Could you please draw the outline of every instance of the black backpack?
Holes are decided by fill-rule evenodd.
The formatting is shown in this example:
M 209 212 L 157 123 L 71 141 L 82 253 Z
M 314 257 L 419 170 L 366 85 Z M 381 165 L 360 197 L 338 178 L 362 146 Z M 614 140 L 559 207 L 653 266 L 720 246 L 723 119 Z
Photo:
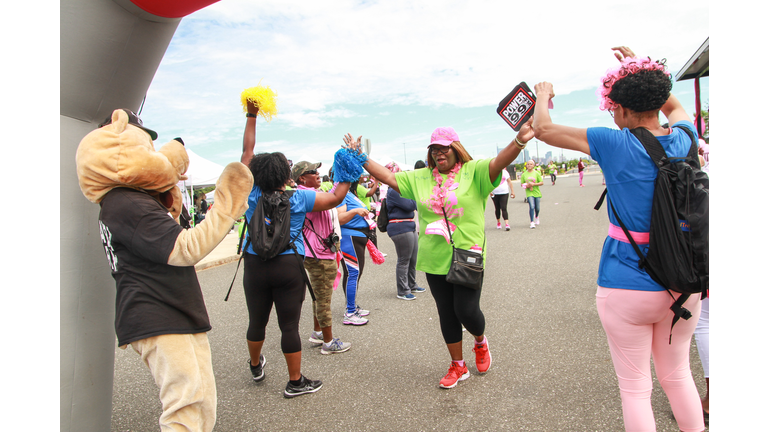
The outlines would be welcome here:
M 294 194 L 293 190 L 286 191 L 264 191 L 257 204 L 250 221 L 245 220 L 249 236 L 244 249 L 250 244 L 258 257 L 265 261 L 273 258 L 291 247 L 295 250 L 294 240 L 290 236 L 290 197 Z
M 295 190 L 278 191 L 263 191 L 250 220 L 245 220 L 246 227 L 241 234 L 237 252 L 241 255 L 238 265 L 249 245 L 261 260 L 268 261 L 291 248 L 303 268 L 303 260 L 299 255 L 295 243 L 297 238 L 290 238 L 290 199 Z M 305 271 L 301 271 L 313 301 L 315 297 Z M 249 235 L 248 239 L 241 249 L 242 242 L 246 229 Z M 224 300 L 227 301 L 232 288 L 234 279 Z
M 653 197 L 648 252 L 644 255 L 619 217 L 609 200 L 609 204 L 614 215 L 639 257 L 639 267 L 647 272 L 651 278 L 669 291 L 674 291 L 682 294 L 671 308 L 675 314 L 672 326 L 681 318 L 688 320 L 692 315 L 683 305 L 691 295 L 698 294 L 703 300 L 707 296 L 709 284 L 708 248 L 709 238 L 709 224 L 708 175 L 701 170 L 695 138 L 691 131 L 684 127 L 680 127 L 691 139 L 691 146 L 686 157 L 668 157 L 657 138 L 644 127 L 630 130 L 643 145 L 648 154 L 658 168 Z M 594 208 L 598 210 L 606 194 L 607 188 Z
M 382 232 L 386 232 L 389 220 L 387 207 L 386 203 L 386 199 L 381 200 L 381 206 L 379 214 L 377 218 L 377 223 L 378 229 Z

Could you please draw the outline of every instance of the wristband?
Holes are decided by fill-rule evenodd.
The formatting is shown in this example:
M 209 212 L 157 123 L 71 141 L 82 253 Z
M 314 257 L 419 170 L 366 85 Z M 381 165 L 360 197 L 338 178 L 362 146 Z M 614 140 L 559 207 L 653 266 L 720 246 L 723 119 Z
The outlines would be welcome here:
M 523 143 L 516 137 L 514 141 L 517 147 L 522 150 L 526 147 L 527 143 Z
M 256 118 L 257 116 L 256 114 L 248 113 L 246 113 L 246 117 L 249 118 L 249 117 L 252 118 Z

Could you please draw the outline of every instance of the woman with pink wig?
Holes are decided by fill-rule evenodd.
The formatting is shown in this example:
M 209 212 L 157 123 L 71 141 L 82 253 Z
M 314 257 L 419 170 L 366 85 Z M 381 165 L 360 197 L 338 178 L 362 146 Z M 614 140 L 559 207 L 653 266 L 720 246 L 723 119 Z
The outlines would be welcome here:
M 701 309 L 701 299 L 692 295 L 684 305 L 693 315 L 690 319 L 677 322 L 670 334 L 674 314 L 669 308 L 680 294 L 671 295 L 638 266 L 638 257 L 609 208 L 609 233 L 604 243 L 598 271 L 596 302 L 598 313 L 607 336 L 614 367 L 619 383 L 625 429 L 629 431 L 656 431 L 651 402 L 653 386 L 650 363 L 652 355 L 657 378 L 668 398 L 680 431 L 703 431 L 705 426 L 699 395 L 690 370 L 689 357 L 690 343 Z M 696 130 L 681 103 L 671 94 L 672 82 L 663 62 L 637 57 L 626 47 L 612 48 L 621 65 L 605 74 L 599 92 L 601 102 L 600 109 L 610 111 L 618 130 L 601 127 L 582 129 L 553 123 L 547 109 L 548 102 L 554 95 L 552 83 L 542 82 L 534 86 L 537 97 L 533 126 L 536 138 L 550 145 L 583 152 L 599 162 L 604 174 L 610 206 L 615 209 L 642 249 L 647 253 L 654 185 L 658 170 L 639 141 L 629 130 L 644 127 L 657 138 L 670 157 L 685 157 L 693 143 L 682 127 L 696 135 Z M 672 127 L 665 129 L 659 123 L 659 111 L 664 114 Z

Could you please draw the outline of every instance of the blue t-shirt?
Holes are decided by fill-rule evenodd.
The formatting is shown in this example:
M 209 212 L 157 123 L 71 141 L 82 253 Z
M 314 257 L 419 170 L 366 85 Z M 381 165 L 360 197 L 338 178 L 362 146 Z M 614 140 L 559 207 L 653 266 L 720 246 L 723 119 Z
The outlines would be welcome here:
M 290 213 L 290 233 L 291 239 L 296 239 L 294 243 L 297 248 L 298 254 L 304 256 L 304 245 L 303 238 L 301 234 L 306 213 L 312 211 L 315 202 L 316 192 L 309 190 L 295 190 L 289 201 L 291 206 Z M 250 221 L 256 208 L 258 201 L 262 194 L 260 187 L 254 185 L 248 200 L 248 208 L 245 214 L 247 220 Z M 253 250 L 251 244 L 246 251 L 251 254 L 257 255 Z M 286 251 L 280 254 L 293 254 L 293 250 L 289 247 Z M 248 238 L 248 234 L 246 229 L 246 242 Z
M 352 228 L 368 228 L 369 225 L 366 219 L 358 215 L 354 215 L 350 221 L 341 226 L 341 230 L 342 236 L 352 236 L 365 237 L 367 234 Z M 347 207 L 347 211 L 358 208 L 363 208 L 367 210 L 366 206 L 363 203 L 355 194 L 348 192 L 340 205 L 336 208 L 346 205 Z
M 649 232 L 654 185 L 658 170 L 640 142 L 627 128 L 620 130 L 601 127 L 587 128 L 587 136 L 592 159 L 598 161 L 603 171 L 609 198 L 628 230 L 638 232 Z M 648 274 L 638 266 L 639 259 L 632 245 L 607 237 L 604 243 L 599 266 L 597 284 L 602 287 L 649 291 L 664 291 L 663 287 L 652 280 Z M 688 121 L 681 121 L 674 125 L 670 135 L 657 137 L 668 156 L 685 157 L 692 144 L 688 134 L 674 126 L 685 127 L 697 135 L 692 123 Z M 606 199 L 606 207 L 610 222 L 615 225 L 619 226 Z M 648 245 L 639 245 L 642 252 L 647 253 Z

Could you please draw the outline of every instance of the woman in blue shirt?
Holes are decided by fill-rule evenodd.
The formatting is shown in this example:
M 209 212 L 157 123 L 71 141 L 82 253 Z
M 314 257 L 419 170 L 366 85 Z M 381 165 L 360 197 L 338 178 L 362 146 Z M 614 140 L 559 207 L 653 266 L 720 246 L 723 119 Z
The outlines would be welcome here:
M 609 234 L 604 243 L 598 272 L 597 309 L 606 334 L 619 383 L 626 431 L 655 431 L 655 422 L 651 405 L 652 382 L 650 359 L 652 354 L 657 377 L 668 398 L 680 431 L 704 431 L 703 412 L 689 366 L 690 341 L 700 313 L 701 300 L 693 295 L 684 305 L 693 315 L 690 319 L 680 321 L 675 325 L 669 342 L 671 325 L 674 314 L 669 308 L 679 294 L 671 295 L 638 266 L 638 257 L 609 209 Z M 672 84 L 670 76 L 662 62 L 655 62 L 647 58 L 637 58 L 627 47 L 617 47 L 614 54 L 622 65 L 606 74 L 600 87 L 601 109 L 609 111 L 620 130 L 598 127 L 583 129 L 554 124 L 548 113 L 548 102 L 554 95 L 552 83 L 543 82 L 534 86 L 537 97 L 533 126 L 536 138 L 557 147 L 583 152 L 599 162 L 604 174 L 610 202 L 637 242 L 647 251 L 654 183 L 658 170 L 631 129 L 646 128 L 657 138 L 669 156 L 686 156 L 693 142 L 681 128 L 696 132 L 684 108 L 671 91 Z M 659 123 L 660 110 L 674 127 L 665 130 Z
M 306 379 L 301 372 L 301 340 L 299 334 L 299 321 L 306 288 L 303 272 L 304 243 L 301 235 L 306 212 L 330 210 L 340 203 L 349 190 L 350 183 L 339 183 L 333 194 L 308 190 L 294 190 L 290 198 L 290 235 L 302 260 L 297 259 L 291 247 L 275 257 L 266 261 L 261 259 L 250 246 L 243 252 L 244 268 L 243 283 L 249 316 L 249 324 L 246 337 L 250 357 L 248 362 L 254 381 L 264 380 L 265 357 L 261 352 L 265 339 L 265 330 L 274 304 L 281 333 L 281 348 L 285 358 L 290 379 L 283 394 L 288 398 L 318 391 L 322 386 L 322 381 Z M 248 165 L 254 177 L 254 185 L 248 200 L 248 209 L 245 214 L 247 220 L 251 219 L 263 191 L 285 191 L 285 185 L 291 177 L 290 165 L 285 156 L 280 152 L 254 154 L 257 108 L 249 101 L 241 161 Z

